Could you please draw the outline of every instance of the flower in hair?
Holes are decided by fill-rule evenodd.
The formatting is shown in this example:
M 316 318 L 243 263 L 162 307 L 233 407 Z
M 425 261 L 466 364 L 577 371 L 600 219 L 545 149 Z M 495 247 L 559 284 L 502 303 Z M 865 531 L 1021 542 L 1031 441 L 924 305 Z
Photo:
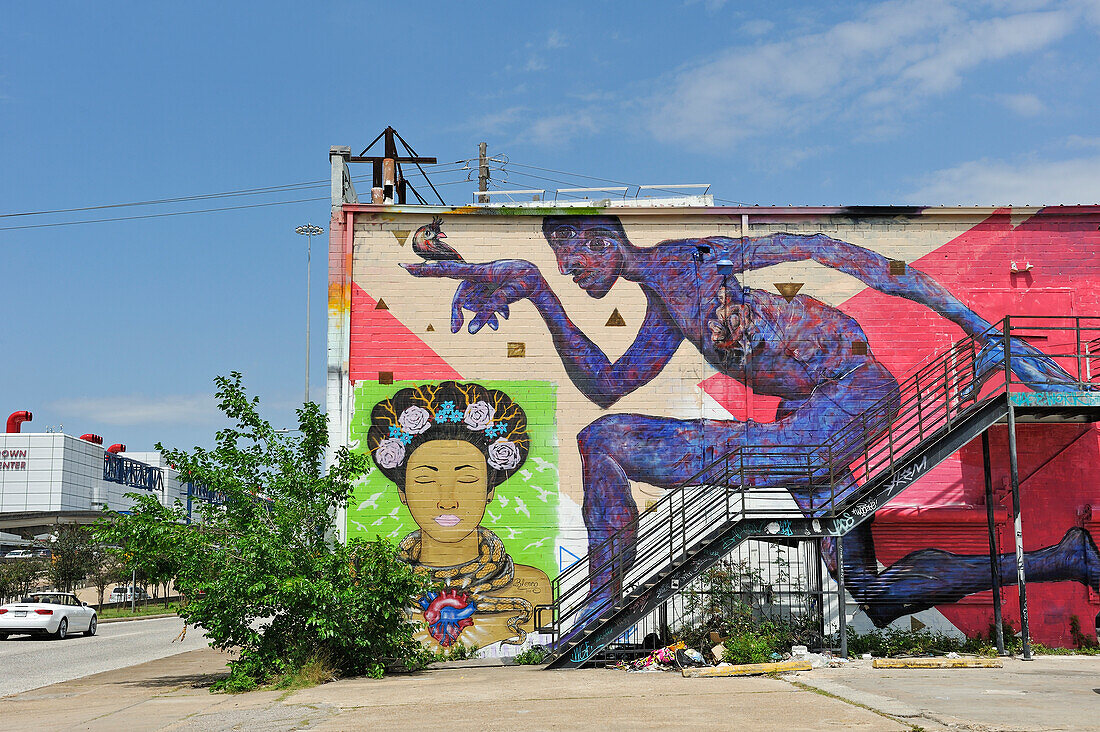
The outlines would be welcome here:
M 398 417 L 398 423 L 403 431 L 411 435 L 420 434 L 428 430 L 431 426 L 431 413 L 427 410 L 418 406 L 411 406 L 403 410 Z
M 386 469 L 391 469 L 396 467 L 404 461 L 406 455 L 405 444 L 401 439 L 390 438 L 380 442 L 374 452 L 374 459 L 379 466 Z
M 463 417 L 463 421 L 469 430 L 478 431 L 486 430 L 493 425 L 493 418 L 495 414 L 495 409 L 485 401 L 477 401 L 467 406 Z
M 484 430 L 486 434 L 489 438 L 502 436 L 508 431 L 508 424 L 505 422 L 498 422 L 491 425 Z
M 456 409 L 454 401 L 445 401 L 435 413 L 435 417 L 438 422 L 454 422 L 456 423 L 463 420 L 463 414 Z
M 391 426 L 389 429 L 390 438 L 397 440 L 406 445 L 411 443 L 412 439 L 412 435 L 395 426 Z
M 491 444 L 488 448 L 487 463 L 492 467 L 498 470 L 509 470 L 514 468 L 519 465 L 521 456 L 519 449 L 515 443 L 502 438 Z

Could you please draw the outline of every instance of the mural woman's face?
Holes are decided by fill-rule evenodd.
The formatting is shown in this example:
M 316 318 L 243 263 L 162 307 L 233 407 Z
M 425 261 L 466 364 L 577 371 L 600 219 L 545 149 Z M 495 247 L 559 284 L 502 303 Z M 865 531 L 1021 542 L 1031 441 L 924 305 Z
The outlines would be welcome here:
M 494 494 L 487 490 L 487 469 L 486 458 L 480 450 L 469 442 L 458 440 L 432 440 L 421 445 L 410 455 L 406 468 L 405 490 L 401 494 L 401 499 L 408 507 L 414 520 L 425 534 L 436 541 L 446 543 L 458 542 L 475 531 L 483 518 L 488 501 L 492 500 Z

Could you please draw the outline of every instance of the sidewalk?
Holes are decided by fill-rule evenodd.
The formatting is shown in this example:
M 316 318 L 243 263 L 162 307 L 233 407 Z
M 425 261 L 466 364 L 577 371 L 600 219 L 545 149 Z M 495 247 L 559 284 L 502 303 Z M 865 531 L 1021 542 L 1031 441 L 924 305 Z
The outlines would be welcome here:
M 755 730 L 799 730 L 844 729 L 902 732 L 912 728 L 858 707 L 797 688 L 781 680 L 766 678 L 687 679 L 668 673 L 634 674 L 602 669 L 544 672 L 537 668 L 513 666 L 435 669 L 381 680 L 351 679 L 293 693 L 259 692 L 241 695 L 210 694 L 205 687 L 224 671 L 225 656 L 206 648 L 122 670 L 108 672 L 0 699 L 0 718 L 7 729 L 64 730 L 271 730 L 438 729 L 457 730 L 614 729 L 751 728 Z
M 856 662 L 845 668 L 819 669 L 794 675 L 794 680 L 895 716 L 916 725 L 934 728 L 936 723 L 965 729 L 1039 732 L 1047 730 L 1100 730 L 1100 656 L 1037 656 L 1032 662 L 1008 657 L 1002 669 L 961 669 L 939 670 L 902 669 L 872 669 L 869 662 Z
M 368 729 L 526 730 L 547 729 L 748 729 L 766 731 L 848 729 L 890 732 L 910 730 L 1095 730 L 1100 716 L 1100 657 L 1042 657 L 1030 663 L 1008 658 L 1003 669 L 904 670 L 872 669 L 867 661 L 846 668 L 813 670 L 782 678 L 684 678 L 674 673 L 627 673 L 613 670 L 543 671 L 537 667 L 457 665 L 379 680 L 350 679 L 296 692 L 258 692 L 241 695 L 210 694 L 206 687 L 225 672 L 225 656 L 208 648 L 0 699 L 0 718 L 5 729 L 66 730 L 345 730 Z

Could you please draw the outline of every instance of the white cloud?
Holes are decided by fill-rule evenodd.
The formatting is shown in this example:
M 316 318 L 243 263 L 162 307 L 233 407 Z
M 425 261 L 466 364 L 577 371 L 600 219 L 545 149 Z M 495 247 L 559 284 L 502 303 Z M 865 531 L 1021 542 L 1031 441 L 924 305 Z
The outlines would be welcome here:
M 189 425 L 210 425 L 220 421 L 220 414 L 212 394 L 196 394 L 192 395 L 171 395 L 155 396 L 131 395 L 112 397 L 97 397 L 65 399 L 54 402 L 51 407 L 56 413 L 65 415 L 67 419 L 82 419 L 112 425 L 166 424 Z
M 540 118 L 530 122 L 525 132 L 520 132 L 520 137 L 526 141 L 537 145 L 548 146 L 559 146 L 568 144 L 574 138 L 583 134 L 596 132 L 598 128 L 595 116 L 591 111 L 579 110 L 573 113 L 553 115 Z
M 1037 52 L 1071 32 L 1081 11 L 1068 5 L 1051 10 L 1012 12 L 995 17 L 972 17 L 973 4 L 943 0 L 895 0 L 874 5 L 857 17 L 818 31 L 784 39 L 731 48 L 708 61 L 677 73 L 651 101 L 650 131 L 662 141 L 683 141 L 701 148 L 730 148 L 745 138 L 764 134 L 789 133 L 812 127 L 827 118 L 851 121 L 870 130 L 893 125 L 910 109 L 958 87 L 967 73 L 990 61 Z
M 916 190 L 903 195 L 903 201 L 925 205 L 1025 205 L 1100 204 L 1100 155 L 1057 161 L 1031 159 L 1016 163 L 994 160 L 977 160 L 937 171 L 926 177 Z
M 699 4 L 701 3 L 704 7 L 705 11 L 709 13 L 715 13 L 727 4 L 728 0 L 685 0 L 685 6 L 689 6 Z
M 552 30 L 547 34 L 546 47 L 548 49 L 557 49 L 566 47 L 568 44 L 563 34 L 556 30 Z
M 1039 98 L 1032 94 L 1005 94 L 997 97 L 1000 102 L 1006 107 L 1017 114 L 1023 116 L 1036 116 L 1040 114 L 1045 110 L 1045 106 Z

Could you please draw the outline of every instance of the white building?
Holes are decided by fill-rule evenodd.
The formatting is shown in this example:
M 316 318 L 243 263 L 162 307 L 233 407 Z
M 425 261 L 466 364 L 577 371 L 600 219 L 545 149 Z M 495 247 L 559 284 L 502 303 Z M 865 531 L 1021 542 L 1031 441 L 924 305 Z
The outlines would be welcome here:
M 147 492 L 155 495 L 162 504 L 171 505 L 177 500 L 187 503 L 187 485 L 179 482 L 177 473 L 163 464 L 160 454 L 155 452 L 112 453 L 99 444 L 62 433 L 0 433 L 0 514 L 40 512 L 98 512 L 108 508 L 120 511 L 127 511 L 134 502 L 126 494 Z

